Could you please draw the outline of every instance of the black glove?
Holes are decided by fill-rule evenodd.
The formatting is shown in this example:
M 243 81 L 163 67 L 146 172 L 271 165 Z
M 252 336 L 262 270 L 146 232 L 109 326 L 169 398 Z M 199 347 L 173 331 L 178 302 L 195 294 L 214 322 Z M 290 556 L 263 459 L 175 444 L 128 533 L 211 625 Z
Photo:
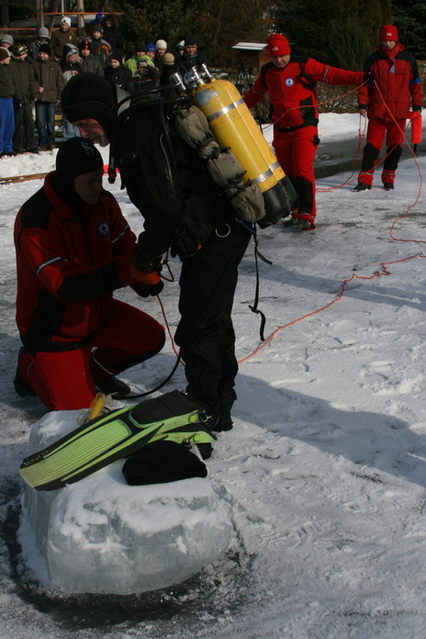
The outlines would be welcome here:
M 372 83 L 375 79 L 374 73 L 369 72 L 365 72 L 364 74 L 363 81 L 366 82 L 370 82 Z
M 139 281 L 135 284 L 131 286 L 140 297 L 146 298 L 150 296 L 156 296 L 160 294 L 164 287 L 164 282 L 160 279 L 159 281 L 152 285 Z

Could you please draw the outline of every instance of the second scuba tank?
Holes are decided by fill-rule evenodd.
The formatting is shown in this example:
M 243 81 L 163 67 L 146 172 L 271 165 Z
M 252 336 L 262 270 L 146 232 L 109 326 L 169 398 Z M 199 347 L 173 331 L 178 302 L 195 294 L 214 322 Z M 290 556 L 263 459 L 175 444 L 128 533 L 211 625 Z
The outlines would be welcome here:
M 194 102 L 207 118 L 210 128 L 218 144 L 225 147 L 229 147 L 238 160 L 245 171 L 242 179 L 257 184 L 261 191 L 265 202 L 266 216 L 258 222 L 261 228 L 274 224 L 290 214 L 292 204 L 296 199 L 296 195 L 292 185 L 276 158 L 240 94 L 233 84 L 227 81 L 213 79 L 205 82 L 198 74 L 196 78 L 198 86 L 194 95 Z

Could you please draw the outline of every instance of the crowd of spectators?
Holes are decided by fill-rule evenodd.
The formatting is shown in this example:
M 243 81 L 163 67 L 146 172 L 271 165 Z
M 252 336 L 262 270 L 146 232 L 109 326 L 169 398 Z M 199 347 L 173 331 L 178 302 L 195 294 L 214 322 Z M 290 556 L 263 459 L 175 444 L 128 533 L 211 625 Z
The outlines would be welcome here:
M 145 42 L 141 39 L 134 43 L 126 43 L 114 14 L 97 14 L 95 20 L 77 34 L 71 25 L 70 16 L 62 16 L 59 28 L 50 33 L 46 27 L 41 27 L 37 34 L 29 44 L 17 44 L 10 34 L 2 33 L 0 39 L 0 156 L 27 152 L 36 153 L 42 150 L 52 150 L 55 146 L 55 118 L 63 87 L 77 73 L 88 72 L 103 76 L 111 83 L 129 93 L 150 90 L 168 82 L 169 76 L 176 71 L 185 72 L 192 66 L 207 63 L 205 56 L 198 51 L 196 39 L 190 35 L 169 50 L 167 41 L 160 37 L 155 43 Z M 64 141 L 80 134 L 63 116 L 62 125 L 62 137 Z M 134 54 L 126 55 L 128 50 L 134 50 Z

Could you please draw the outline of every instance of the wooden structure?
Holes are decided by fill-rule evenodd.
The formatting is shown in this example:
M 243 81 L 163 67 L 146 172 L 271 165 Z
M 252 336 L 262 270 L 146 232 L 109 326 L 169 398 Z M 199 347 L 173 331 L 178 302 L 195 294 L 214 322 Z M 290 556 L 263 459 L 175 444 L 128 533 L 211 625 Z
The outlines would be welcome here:
M 252 69 L 252 73 L 256 74 L 263 65 L 270 61 L 266 43 L 240 42 L 232 47 L 236 54 L 237 61 L 246 61 L 246 66 Z
M 84 29 L 85 23 L 85 17 L 90 16 L 93 20 L 97 13 L 103 12 L 106 4 L 106 0 L 99 0 L 96 12 L 86 12 L 84 6 L 84 0 L 77 0 L 77 11 L 61 11 L 62 4 L 62 0 L 52 0 L 51 11 L 45 11 L 43 0 L 32 0 L 35 5 L 36 23 L 34 26 L 10 27 L 9 22 L 9 6 L 12 4 L 29 4 L 28 0 L 8 0 L 4 1 L 0 0 L 0 15 L 1 25 L 0 30 L 15 32 L 19 35 L 23 36 L 37 32 L 39 28 L 46 26 L 51 34 L 54 27 L 56 18 L 65 14 L 70 17 L 77 17 L 77 31 Z M 48 20 L 46 23 L 46 16 Z M 29 20 L 26 22 L 33 22 Z

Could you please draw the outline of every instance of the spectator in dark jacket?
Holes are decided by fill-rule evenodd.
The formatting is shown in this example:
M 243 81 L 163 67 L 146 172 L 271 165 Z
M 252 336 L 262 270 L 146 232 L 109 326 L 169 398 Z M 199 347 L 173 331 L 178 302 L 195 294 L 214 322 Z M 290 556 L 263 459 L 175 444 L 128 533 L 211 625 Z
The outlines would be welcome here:
M 103 28 L 103 39 L 107 41 L 110 45 L 113 50 L 125 50 L 125 41 L 121 31 L 118 26 L 118 22 L 116 16 L 113 14 L 108 14 L 99 22 Z
M 92 55 L 90 45 L 90 39 L 83 39 L 79 44 L 80 64 L 84 72 L 90 72 L 99 75 L 104 76 L 104 68 L 100 60 Z
M 0 46 L 0 156 L 7 155 L 14 155 L 13 137 L 15 126 L 14 120 L 13 97 L 15 93 L 15 86 L 13 74 L 9 66 L 11 59 L 9 49 Z
M 32 63 L 35 78 L 38 83 L 38 92 L 39 96 L 36 105 L 36 124 L 39 135 L 39 148 L 42 150 L 52 150 L 55 146 L 54 130 L 55 124 L 56 104 L 59 103 L 61 93 L 64 83 L 62 72 L 59 64 L 50 58 L 52 51 L 51 47 L 48 43 L 44 43 L 40 46 L 38 59 Z
M 144 91 L 149 90 L 155 88 L 159 85 L 160 79 L 160 71 L 154 66 L 148 65 L 147 61 L 140 59 L 137 64 L 137 71 L 133 78 L 134 91 Z
M 72 44 L 65 44 L 63 50 L 63 56 L 60 64 L 62 71 L 64 82 L 65 85 L 73 76 L 83 72 L 82 66 L 79 62 L 78 52 L 78 48 Z M 64 141 L 74 137 L 79 137 L 79 130 L 69 122 L 65 115 L 63 115 L 63 123 L 62 127 L 63 131 L 63 137 Z
M 160 84 L 163 85 L 168 84 L 170 76 L 171 75 L 176 72 L 177 68 L 175 57 L 172 53 L 167 52 L 163 55 L 162 62 L 163 60 L 162 68 L 160 72 Z
M 129 93 L 133 93 L 133 79 L 130 71 L 122 62 L 124 54 L 122 51 L 118 50 L 111 53 L 104 71 L 105 77 L 110 83 Z
M 49 30 L 45 27 L 41 27 L 38 31 L 37 36 L 33 39 L 28 48 L 28 58 L 31 62 L 37 59 L 40 46 L 43 42 L 49 43 L 50 37 Z
M 15 86 L 14 105 L 15 131 L 13 139 L 14 148 L 16 153 L 22 153 L 27 150 L 33 153 L 37 153 L 38 149 L 31 105 L 38 97 L 38 83 L 34 76 L 34 70 L 26 60 L 28 50 L 25 45 L 19 45 L 16 50 L 15 56 L 11 58 L 10 68 L 14 77 Z
M 99 24 L 93 26 L 92 36 L 90 40 L 91 44 L 91 52 L 93 56 L 99 59 L 104 67 L 106 63 L 107 58 L 112 51 L 112 47 L 103 37 L 103 27 Z
M 177 62 L 180 68 L 185 71 L 195 66 L 200 66 L 203 64 L 208 64 L 207 57 L 202 53 L 198 51 L 197 39 L 192 36 L 186 36 L 184 43 L 184 52 L 182 55 L 178 55 Z

